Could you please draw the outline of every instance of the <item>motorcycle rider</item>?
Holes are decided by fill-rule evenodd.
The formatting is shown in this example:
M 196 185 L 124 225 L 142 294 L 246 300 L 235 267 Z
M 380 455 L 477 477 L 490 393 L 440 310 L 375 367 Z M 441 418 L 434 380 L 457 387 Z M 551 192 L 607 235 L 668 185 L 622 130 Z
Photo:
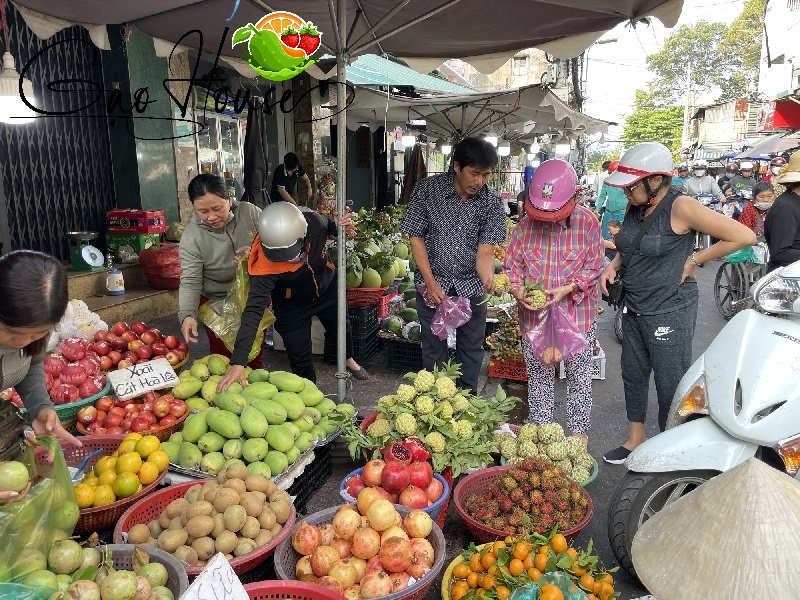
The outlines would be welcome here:
M 681 163 L 678 167 L 678 175 L 672 178 L 672 185 L 680 188 L 685 191 L 687 183 L 691 177 L 689 174 L 689 169 L 687 164 Z
M 770 162 L 770 171 L 762 178 L 761 182 L 768 182 L 773 184 L 774 190 L 776 197 L 784 192 L 786 188 L 783 186 L 777 183 L 777 179 L 781 174 L 784 167 L 787 163 L 786 159 L 782 157 L 775 157 Z
M 703 160 L 698 160 L 693 166 L 693 177 L 689 179 L 686 185 L 686 190 L 689 195 L 695 197 L 700 194 L 711 194 L 724 204 L 726 198 L 714 178 L 708 175 L 708 167 L 707 162 Z
M 722 189 L 724 185 L 729 184 L 730 179 L 737 175 L 738 169 L 736 163 L 732 162 L 727 165 L 725 169 L 725 173 L 717 180 L 718 186 Z
M 729 183 L 734 191 L 734 195 L 742 196 L 741 192 L 746 190 L 750 193 L 757 182 L 753 176 L 753 163 L 750 161 L 744 161 L 739 165 L 739 174 L 730 178 Z

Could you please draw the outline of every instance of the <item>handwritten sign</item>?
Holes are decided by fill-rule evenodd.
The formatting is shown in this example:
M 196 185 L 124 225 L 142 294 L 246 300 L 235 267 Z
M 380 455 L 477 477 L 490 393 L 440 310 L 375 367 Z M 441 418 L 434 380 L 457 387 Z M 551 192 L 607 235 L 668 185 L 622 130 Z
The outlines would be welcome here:
M 181 600 L 249 600 L 249 596 L 226 558 L 221 553 L 217 553 L 210 560 L 181 598 Z
M 139 396 L 149 391 L 176 386 L 179 380 L 173 368 L 165 358 L 159 358 L 154 360 L 109 372 L 107 376 L 117 397 L 123 399 Z

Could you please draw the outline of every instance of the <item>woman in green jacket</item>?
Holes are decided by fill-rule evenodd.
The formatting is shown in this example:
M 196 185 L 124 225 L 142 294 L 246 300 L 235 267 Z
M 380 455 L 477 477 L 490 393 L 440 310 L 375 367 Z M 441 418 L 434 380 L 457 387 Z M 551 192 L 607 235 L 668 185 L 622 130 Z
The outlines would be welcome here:
M 179 309 L 178 316 L 183 337 L 187 343 L 196 343 L 198 339 L 198 307 L 206 302 L 224 299 L 235 276 L 238 258 L 249 251 L 256 232 L 261 210 L 252 203 L 231 201 L 223 178 L 212 174 L 201 174 L 192 179 L 187 189 L 195 213 L 181 237 L 180 246 L 181 278 L 179 292 Z M 205 327 L 210 342 L 210 352 L 230 356 L 230 352 L 223 343 L 209 328 Z M 262 357 L 260 353 L 250 364 L 256 368 L 261 368 Z

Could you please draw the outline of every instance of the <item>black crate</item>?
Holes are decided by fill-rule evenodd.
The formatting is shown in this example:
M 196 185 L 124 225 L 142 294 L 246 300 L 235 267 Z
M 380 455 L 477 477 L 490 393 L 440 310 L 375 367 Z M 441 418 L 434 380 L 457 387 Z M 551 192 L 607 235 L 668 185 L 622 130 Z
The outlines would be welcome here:
M 360 307 L 348 307 L 348 313 L 352 334 L 354 339 L 363 339 L 372 334 L 373 336 L 378 327 L 378 315 L 379 307 L 377 303 L 376 304 Z
M 287 491 L 290 495 L 295 496 L 294 505 L 298 513 L 305 513 L 308 500 L 322 487 L 332 474 L 333 470 L 332 455 L 332 450 L 331 443 L 314 449 L 315 457 L 313 461 L 308 465 L 303 473 L 298 477 L 294 481 Z
M 421 346 L 419 342 L 410 342 L 403 339 L 386 339 L 387 351 L 387 368 L 391 370 L 407 372 L 412 371 L 417 371 L 423 368 Z
M 377 336 L 378 330 L 377 326 L 372 332 L 360 337 L 353 335 L 353 342 L 354 360 L 360 365 L 367 366 L 383 348 L 383 339 Z M 323 362 L 330 364 L 335 364 L 337 360 L 336 345 L 336 337 L 326 335 L 324 349 Z

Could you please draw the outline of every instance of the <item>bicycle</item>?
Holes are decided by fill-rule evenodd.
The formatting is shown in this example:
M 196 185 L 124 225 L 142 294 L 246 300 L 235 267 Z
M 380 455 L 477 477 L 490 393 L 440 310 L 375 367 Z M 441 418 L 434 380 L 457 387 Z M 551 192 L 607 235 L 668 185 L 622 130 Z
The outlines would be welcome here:
M 766 274 L 767 264 L 769 260 L 769 253 L 766 243 L 761 242 L 757 244 L 740 250 L 726 257 L 716 274 L 714 285 L 714 297 L 717 308 L 723 318 L 729 319 L 742 310 L 748 307 L 752 301 L 750 290 L 753 284 L 761 277 Z

